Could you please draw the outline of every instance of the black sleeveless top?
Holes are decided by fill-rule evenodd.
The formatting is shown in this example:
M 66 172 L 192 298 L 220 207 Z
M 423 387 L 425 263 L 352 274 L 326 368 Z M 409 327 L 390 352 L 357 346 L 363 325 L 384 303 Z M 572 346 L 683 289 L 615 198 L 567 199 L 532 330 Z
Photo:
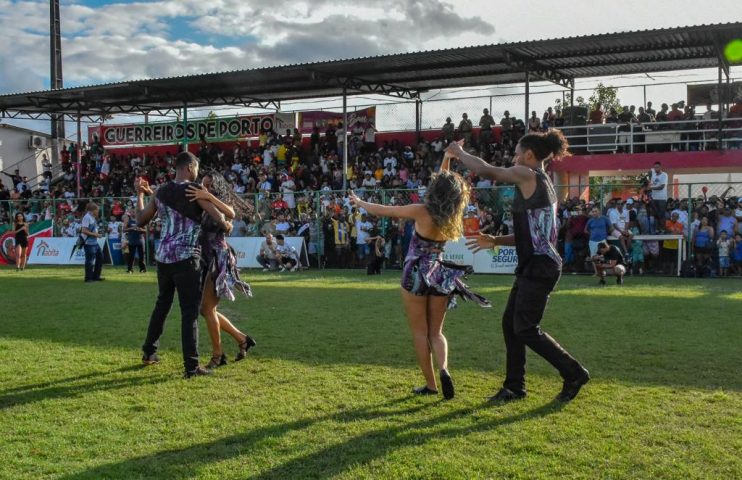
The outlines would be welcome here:
M 532 196 L 526 200 L 523 196 L 520 189 L 516 188 L 512 210 L 513 216 L 513 226 L 518 263 L 516 270 L 516 275 L 547 278 L 551 278 L 560 274 L 562 261 L 557 249 L 558 234 L 557 213 L 557 196 L 549 177 L 541 170 L 534 170 L 536 177 L 536 187 Z
M 27 239 L 28 235 L 26 231 L 25 230 L 21 230 L 17 232 L 16 231 L 15 238 L 16 242 L 25 242 Z M 14 225 L 14 230 L 17 230 L 26 224 L 22 224 L 16 223 Z

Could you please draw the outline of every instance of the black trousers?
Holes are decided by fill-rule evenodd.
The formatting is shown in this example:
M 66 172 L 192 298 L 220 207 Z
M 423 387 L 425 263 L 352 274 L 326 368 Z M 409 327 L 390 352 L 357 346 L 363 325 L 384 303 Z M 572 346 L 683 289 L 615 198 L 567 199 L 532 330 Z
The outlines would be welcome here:
M 506 377 L 503 386 L 511 390 L 525 392 L 526 345 L 556 368 L 564 379 L 570 380 L 578 376 L 581 371 L 581 365 L 560 346 L 554 339 L 541 329 L 540 325 L 549 295 L 559 280 L 559 276 L 552 278 L 537 278 L 517 276 L 512 288 L 502 320 L 502 324 L 506 348 Z
M 134 258 L 136 254 L 138 258 L 138 264 L 140 271 L 146 270 L 146 267 L 144 259 L 144 254 L 143 245 L 140 244 L 136 245 L 129 244 L 129 254 L 127 264 L 127 271 L 132 271 L 133 269 Z
M 177 290 L 181 314 L 181 336 L 184 366 L 186 371 L 193 371 L 199 364 L 198 343 L 198 317 L 202 293 L 200 264 L 198 259 L 193 258 L 170 264 L 157 263 L 157 273 L 159 292 L 155 306 L 150 319 L 146 339 L 143 346 L 143 352 L 147 355 L 155 353 L 159 345 L 159 340 L 162 335 L 166 318 L 171 308 L 175 293 Z

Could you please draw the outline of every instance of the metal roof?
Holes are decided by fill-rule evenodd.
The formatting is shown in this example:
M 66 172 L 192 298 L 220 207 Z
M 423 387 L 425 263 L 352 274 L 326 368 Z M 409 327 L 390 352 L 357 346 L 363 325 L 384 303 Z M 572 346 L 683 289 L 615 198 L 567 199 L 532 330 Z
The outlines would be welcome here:
M 563 38 L 458 48 L 282 66 L 197 75 L 132 81 L 45 91 L 0 95 L 0 111 L 6 116 L 36 116 L 49 113 L 89 116 L 156 111 L 160 113 L 182 107 L 185 102 L 194 107 L 232 105 L 279 107 L 281 101 L 340 96 L 345 89 L 349 95 L 375 93 L 411 98 L 431 89 L 524 83 L 528 71 L 532 80 L 549 80 L 569 88 L 579 78 L 715 67 L 721 65 L 728 72 L 729 66 L 722 54 L 724 46 L 731 40 L 742 37 L 742 23 L 727 23 Z

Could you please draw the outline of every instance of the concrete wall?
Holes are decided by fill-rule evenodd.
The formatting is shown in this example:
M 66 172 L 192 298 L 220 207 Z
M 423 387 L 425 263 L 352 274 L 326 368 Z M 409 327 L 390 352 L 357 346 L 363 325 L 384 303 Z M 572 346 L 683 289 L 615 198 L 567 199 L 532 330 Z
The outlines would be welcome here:
M 7 173 L 12 174 L 16 168 L 20 170 L 20 175 L 28 177 L 30 183 L 35 185 L 37 183 L 33 179 L 43 173 L 43 168 L 41 163 L 44 152 L 51 160 L 51 148 L 43 149 L 33 149 L 29 148 L 30 139 L 32 134 L 27 131 L 4 127 L 0 126 L 0 170 Z M 6 187 L 12 188 L 11 179 L 4 175 L 0 175 L 0 179 Z M 50 144 L 51 140 L 49 138 L 46 143 Z M 20 164 L 13 166 L 20 161 Z

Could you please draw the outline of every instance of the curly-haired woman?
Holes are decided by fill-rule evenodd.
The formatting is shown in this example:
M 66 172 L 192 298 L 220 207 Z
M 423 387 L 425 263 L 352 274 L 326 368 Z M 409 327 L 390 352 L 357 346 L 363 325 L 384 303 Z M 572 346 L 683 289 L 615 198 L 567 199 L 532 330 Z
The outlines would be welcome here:
M 440 173 L 433 177 L 427 189 L 424 203 L 401 206 L 384 206 L 362 201 L 351 192 L 350 201 L 354 206 L 362 208 L 372 215 L 414 220 L 414 231 L 405 260 L 401 282 L 403 301 L 412 333 L 417 360 L 427 384 L 412 391 L 416 394 L 429 395 L 438 394 L 431 355 L 431 350 L 440 370 L 440 380 L 444 398 L 449 399 L 454 398 L 454 385 L 448 370 L 447 341 L 442 331 L 447 308 L 454 305 L 454 293 L 465 299 L 473 300 L 483 306 L 491 306 L 487 300 L 469 290 L 462 279 L 469 268 L 443 262 L 442 255 L 446 240 L 458 240 L 463 232 L 463 214 L 467 204 L 470 190 L 465 180 L 458 174 L 448 170 L 449 158 L 445 157 Z

